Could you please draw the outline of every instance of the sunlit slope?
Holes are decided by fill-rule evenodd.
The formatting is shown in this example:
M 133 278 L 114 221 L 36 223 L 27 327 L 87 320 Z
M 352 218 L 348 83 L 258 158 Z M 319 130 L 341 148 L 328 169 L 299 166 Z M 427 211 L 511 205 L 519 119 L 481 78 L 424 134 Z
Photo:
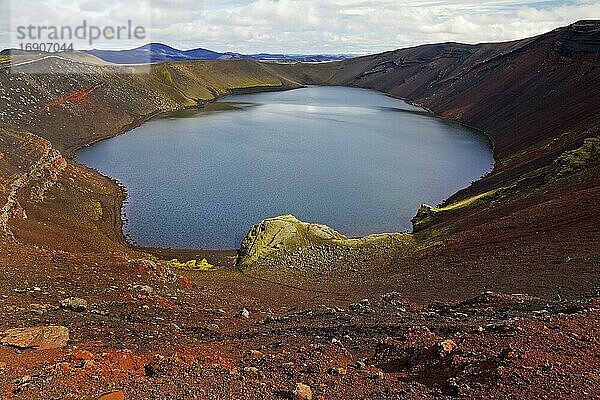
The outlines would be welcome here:
M 0 70 L 0 122 L 28 130 L 49 140 L 58 148 L 70 152 L 79 147 L 129 129 L 157 114 L 189 107 L 195 107 L 230 92 L 293 88 L 300 85 L 264 67 L 261 63 L 245 60 L 223 61 L 202 61 L 129 67 L 105 66 L 79 62 L 57 57 L 48 57 L 34 62 Z

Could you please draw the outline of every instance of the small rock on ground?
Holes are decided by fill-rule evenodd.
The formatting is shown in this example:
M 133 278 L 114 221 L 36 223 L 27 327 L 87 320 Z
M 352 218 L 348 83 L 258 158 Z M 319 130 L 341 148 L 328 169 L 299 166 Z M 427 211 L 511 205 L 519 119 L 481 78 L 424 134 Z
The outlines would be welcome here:
M 60 304 L 61 308 L 69 310 L 76 312 L 82 312 L 86 310 L 88 305 L 87 301 L 83 299 L 72 297 L 71 297 L 61 301 Z
M 312 400 L 313 398 L 313 394 L 311 389 L 310 386 L 300 383 L 298 383 L 293 393 L 294 397 L 295 400 Z
M 452 340 L 450 338 L 439 343 L 439 348 L 438 348 L 440 356 L 444 357 L 445 356 L 453 352 L 457 347 L 456 343 Z

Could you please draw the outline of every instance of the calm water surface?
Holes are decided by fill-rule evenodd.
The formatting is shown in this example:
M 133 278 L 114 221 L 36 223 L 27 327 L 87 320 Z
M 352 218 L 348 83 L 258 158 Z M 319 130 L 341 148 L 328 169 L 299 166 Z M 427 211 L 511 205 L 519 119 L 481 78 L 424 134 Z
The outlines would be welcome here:
M 410 230 L 410 221 L 421 203 L 436 204 L 490 170 L 493 160 L 487 139 L 467 128 L 442 121 L 404 102 L 373 91 L 338 87 L 310 87 L 291 91 L 231 96 L 211 105 L 208 110 L 182 112 L 151 121 L 128 133 L 81 150 L 77 155 L 77 160 L 119 181 L 127 187 L 129 198 L 123 209 L 127 219 L 124 232 L 140 245 L 182 248 L 237 248 L 252 224 L 268 217 L 291 213 L 303 220 L 324 223 L 349 236 L 357 236 L 372 233 Z

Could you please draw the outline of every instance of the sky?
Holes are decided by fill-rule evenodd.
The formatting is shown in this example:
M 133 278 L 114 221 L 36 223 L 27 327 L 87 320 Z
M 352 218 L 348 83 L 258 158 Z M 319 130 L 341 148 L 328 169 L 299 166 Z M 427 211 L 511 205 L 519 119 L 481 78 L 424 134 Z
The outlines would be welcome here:
M 130 19 L 147 28 L 147 41 L 160 42 L 182 49 L 202 47 L 218 51 L 231 51 L 244 53 L 275 52 L 303 54 L 368 54 L 428 43 L 452 41 L 471 43 L 514 40 L 540 34 L 582 19 L 600 19 L 600 0 L 550 0 L 528 1 L 496 0 L 488 1 L 466 0 L 376 0 L 172 0 L 26 0 L 0 0 L 0 48 L 14 47 L 14 27 L 27 23 L 77 26 L 84 19 L 97 22 L 101 26 L 116 26 Z M 108 48 L 127 48 L 141 44 L 134 41 L 98 41 L 91 47 Z

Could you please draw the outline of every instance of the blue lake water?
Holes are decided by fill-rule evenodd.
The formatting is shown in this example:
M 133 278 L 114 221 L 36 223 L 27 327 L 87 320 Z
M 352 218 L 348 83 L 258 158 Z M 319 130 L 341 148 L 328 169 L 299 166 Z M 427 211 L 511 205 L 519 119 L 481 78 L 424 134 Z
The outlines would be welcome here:
M 490 170 L 494 161 L 488 139 L 470 129 L 438 119 L 402 101 L 370 90 L 338 87 L 310 87 L 291 91 L 230 96 L 203 110 L 186 111 L 155 119 L 128 133 L 96 144 L 77 153 L 77 161 L 121 182 L 127 189 L 129 198 L 123 209 L 127 220 L 123 231 L 138 245 L 180 248 L 237 248 L 251 225 L 265 218 L 290 213 L 305 221 L 324 223 L 349 236 L 358 236 L 374 233 L 410 230 L 410 221 L 422 203 L 436 204 Z

